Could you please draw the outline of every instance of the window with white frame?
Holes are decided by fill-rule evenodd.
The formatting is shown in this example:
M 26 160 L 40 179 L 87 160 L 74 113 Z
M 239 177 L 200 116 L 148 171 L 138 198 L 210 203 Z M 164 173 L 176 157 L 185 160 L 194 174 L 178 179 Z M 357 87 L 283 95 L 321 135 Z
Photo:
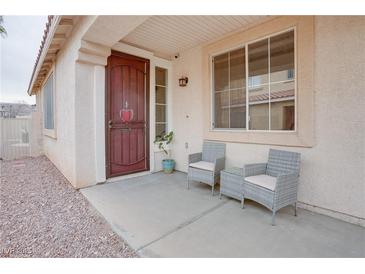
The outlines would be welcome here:
M 167 133 L 168 128 L 167 119 L 167 69 L 156 67 L 155 70 L 155 107 L 156 111 L 155 120 L 155 137 L 162 136 Z
M 253 42 L 247 43 L 239 48 L 213 57 L 213 118 L 213 128 L 218 129 L 276 130 L 290 131 L 295 129 L 295 80 L 296 76 L 295 69 L 295 54 L 294 29 L 273 35 Z
M 49 130 L 53 130 L 54 128 L 54 98 L 53 81 L 54 81 L 53 77 L 53 73 L 51 73 L 48 78 L 43 88 L 43 114 L 44 128 Z

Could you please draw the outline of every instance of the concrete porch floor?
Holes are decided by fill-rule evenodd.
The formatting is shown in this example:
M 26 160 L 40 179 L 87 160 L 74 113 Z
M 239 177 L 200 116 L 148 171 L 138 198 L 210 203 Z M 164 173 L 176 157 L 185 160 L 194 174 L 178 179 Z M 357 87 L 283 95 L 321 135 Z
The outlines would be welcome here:
M 80 191 L 112 226 L 113 230 L 129 243 L 142 257 L 365 257 L 365 229 L 361 227 L 298 208 L 298 217 L 293 216 L 293 210 L 290 206 L 277 212 L 276 226 L 271 226 L 270 220 L 271 214 L 268 210 L 254 202 L 247 201 L 245 209 L 241 209 L 239 201 L 226 198 L 219 200 L 217 188 L 215 196 L 211 196 L 210 186 L 192 181 L 190 190 L 186 190 L 186 174 L 178 172 L 169 175 L 158 173 L 95 186 Z

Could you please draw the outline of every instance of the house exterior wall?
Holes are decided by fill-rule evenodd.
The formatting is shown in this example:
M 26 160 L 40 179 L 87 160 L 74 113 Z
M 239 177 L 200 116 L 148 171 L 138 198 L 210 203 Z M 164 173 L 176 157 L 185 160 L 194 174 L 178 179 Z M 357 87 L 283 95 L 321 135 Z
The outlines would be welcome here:
M 43 152 L 56 166 L 73 185 L 75 181 L 75 126 L 75 106 L 74 102 L 75 86 L 75 52 L 74 45 L 75 39 L 71 38 L 67 43 L 67 44 L 59 53 L 55 62 L 53 73 L 55 78 L 54 87 L 54 114 L 55 138 L 45 134 L 43 134 Z M 43 106 L 40 110 L 43 118 Z M 41 92 L 43 94 L 43 88 Z
M 203 105 L 204 111 L 204 137 L 208 139 L 222 141 L 250 143 L 265 144 L 272 144 L 286 146 L 293 146 L 310 147 L 315 144 L 314 131 L 314 118 L 313 113 L 314 103 L 314 73 L 314 16 L 282 16 L 231 36 L 226 37 L 218 41 L 205 46 L 203 49 L 203 73 L 201 78 L 203 82 L 204 102 L 212 102 L 211 91 L 212 84 L 211 77 L 211 63 L 210 58 L 218 54 L 234 48 L 241 47 L 245 44 L 278 33 L 291 29 L 295 29 L 295 44 L 296 52 L 295 61 L 297 69 L 296 75 L 297 97 L 301 99 L 296 101 L 296 111 L 307 115 L 296 115 L 296 132 L 274 132 L 261 131 L 257 132 L 253 131 L 247 132 L 245 130 L 238 133 L 237 131 L 213 130 L 211 121 L 212 113 L 210 104 Z
M 94 96 L 93 92 L 94 88 L 94 66 L 92 65 L 76 63 L 76 87 L 75 100 L 77 107 L 75 119 L 76 141 L 77 146 L 75 148 L 75 167 L 77 171 L 76 175 L 77 187 L 83 187 L 88 185 L 92 182 L 95 182 L 96 173 L 95 140 L 96 135 L 95 132 L 95 126 L 96 126 L 94 113 L 98 111 L 104 112 L 104 109 L 98 110 L 94 108 Z
M 76 117 L 79 108 L 75 106 L 76 82 L 76 60 L 81 38 L 87 27 L 89 17 L 83 17 L 76 25 L 63 47 L 57 55 L 54 66 L 53 72 L 55 76 L 54 95 L 55 109 L 54 113 L 55 125 L 55 139 L 43 133 L 43 152 L 56 166 L 70 182 L 73 186 L 78 187 L 77 180 L 76 149 L 77 142 L 76 135 Z M 42 102 L 42 90 L 37 94 L 37 98 Z M 38 108 L 41 113 L 43 121 L 43 107 Z
M 278 146 L 240 142 L 225 141 L 227 145 L 226 156 L 226 166 L 242 166 L 246 163 L 266 162 L 269 148 L 275 148 L 300 152 L 302 156 L 301 174 L 298 198 L 302 207 L 365 226 L 365 117 L 364 113 L 365 105 L 364 87 L 365 79 L 365 55 L 363 50 L 365 46 L 365 17 L 351 17 L 315 16 L 312 29 L 305 28 L 306 32 L 313 31 L 305 34 L 314 37 L 313 57 L 314 61 L 313 68 L 313 87 L 307 92 L 313 92 L 314 98 L 313 105 L 299 110 L 297 115 L 302 116 L 310 115 L 309 111 L 313 108 L 313 133 L 314 141 L 312 147 L 286 146 Z M 189 78 L 189 85 L 185 88 L 174 87 L 174 110 L 173 114 L 176 136 L 174 146 L 175 158 L 177 162 L 177 169 L 186 172 L 187 168 L 187 154 L 200 151 L 201 147 L 202 137 L 209 139 L 212 135 L 201 131 L 203 127 L 211 122 L 209 117 L 203 114 L 203 106 L 210 108 L 210 100 L 202 93 L 210 93 L 203 87 L 201 82 L 193 79 L 204 79 L 209 74 L 204 65 L 206 55 L 202 52 L 201 48 L 196 48 L 182 54 L 173 66 L 175 81 L 181 73 L 185 73 Z M 269 29 L 273 22 L 269 22 L 255 28 Z M 189 150 L 184 150 L 184 142 L 189 142 Z M 187 114 L 193 113 L 190 119 L 183 119 Z M 306 47 L 304 39 L 299 46 Z M 298 70 L 303 69 L 298 65 Z M 301 96 L 296 100 L 302 100 Z M 239 132 L 231 134 L 243 134 Z
M 300 93 L 298 98 L 302 103 L 297 113 L 308 126 L 302 130 L 305 142 L 300 143 L 287 133 L 274 137 L 291 146 L 273 145 L 266 141 L 273 136 L 269 133 L 254 135 L 259 139 L 261 144 L 254 144 L 255 140 L 251 138 L 242 139 L 243 132 L 225 133 L 218 138 L 227 144 L 226 159 L 226 166 L 241 166 L 246 163 L 261 162 L 266 161 L 269 148 L 278 148 L 302 153 L 302 167 L 299 191 L 299 201 L 303 207 L 349 221 L 365 225 L 365 205 L 364 201 L 365 189 L 365 137 L 364 54 L 360 54 L 365 47 L 365 17 L 342 17 L 325 16 L 321 17 L 303 17 L 299 18 L 305 25 L 296 30 L 304 33 L 298 42 L 299 49 L 309 53 L 298 66 L 298 70 L 303 70 L 303 64 L 308 74 L 302 75 L 300 89 L 310 93 L 310 97 Z M 76 26 L 63 49 L 58 53 L 55 68 L 55 113 L 56 139 L 43 135 L 43 151 L 72 184 L 78 188 L 92 185 L 105 181 L 105 126 L 104 122 L 105 70 L 103 63 L 108 56 L 101 52 L 88 57 L 89 52 L 104 51 L 94 46 L 86 46 L 86 51 L 80 51 L 82 37 L 90 24 L 91 17 L 82 17 Z M 169 130 L 174 130 L 175 138 L 171 148 L 172 156 L 176 161 L 176 169 L 186 172 L 188 154 L 200 151 L 204 138 L 217 140 L 209 131 L 207 127 L 211 122 L 208 114 L 210 107 L 209 88 L 206 84 L 209 73 L 207 48 L 229 48 L 232 42 L 239 43 L 243 37 L 259 38 L 265 33 L 275 32 L 297 22 L 298 18 L 292 17 L 268 22 L 209 45 L 200 46 L 181 53 L 179 58 L 169 62 L 156 57 L 150 52 L 119 43 L 115 44 L 112 49 L 150 59 L 151 63 L 150 101 L 151 171 L 158 171 L 161 167 L 157 164 L 163 156 L 153 144 L 154 132 L 154 65 L 169 68 L 169 112 L 168 116 Z M 180 87 L 177 80 L 182 76 L 186 76 L 190 79 L 187 87 Z
M 80 188 L 106 181 L 105 136 L 105 66 L 112 49 L 150 59 L 150 110 L 150 145 L 151 149 L 150 158 L 151 172 L 161 170 L 160 160 L 165 157 L 153 143 L 155 134 L 154 127 L 154 100 L 155 96 L 154 79 L 154 72 L 155 66 L 166 68 L 171 72 L 171 65 L 169 61 L 156 57 L 150 52 L 126 45 L 118 42 L 112 47 L 93 43 L 95 42 L 85 39 L 85 34 L 95 22 L 95 16 L 80 16 L 74 28 L 66 43 L 58 54 L 54 64 L 55 84 L 55 137 L 53 138 L 43 133 L 43 149 L 44 153 L 76 188 Z M 168 108 L 171 113 L 171 92 L 168 96 Z M 172 129 L 172 117 L 168 118 L 169 129 Z M 171 74 L 167 83 L 171 87 Z M 42 90 L 36 97 L 42 98 Z M 109 22 L 110 27 L 114 27 L 113 22 Z M 99 37 L 106 33 L 98 33 Z M 154 161 L 158 158 L 158 164 Z
M 105 144 L 105 66 L 107 62 L 107 57 L 110 53 L 111 49 L 145 58 L 150 60 L 150 90 L 148 91 L 150 94 L 150 138 L 149 142 L 150 148 L 150 172 L 161 171 L 161 159 L 166 157 L 161 152 L 154 143 L 155 130 L 154 126 L 155 122 L 155 66 L 166 68 L 171 73 L 171 65 L 169 61 L 154 56 L 153 53 L 135 48 L 118 42 L 110 48 L 88 43 L 80 46 L 85 48 L 78 51 L 79 55 L 76 61 L 75 72 L 76 72 L 75 93 L 75 133 L 75 186 L 78 188 L 94 185 L 106 181 L 106 168 L 107 160 L 105 156 L 106 149 Z M 170 90 L 168 87 L 168 108 L 170 113 L 172 108 Z M 168 116 L 168 128 L 172 129 L 172 118 Z M 171 87 L 171 74 L 168 78 L 168 86 Z M 94 49 L 96 54 L 90 54 Z M 85 56 L 84 51 L 89 55 Z
M 176 170 L 187 171 L 187 162 L 188 154 L 199 151 L 201 149 L 203 141 L 203 114 L 202 109 L 204 104 L 203 100 L 202 83 L 201 79 L 202 71 L 202 47 L 198 47 L 180 54 L 180 57 L 173 62 L 172 74 L 174 79 L 172 92 L 173 94 L 173 107 L 172 114 L 175 134 L 173 144 L 173 157 L 176 161 Z M 178 79 L 183 76 L 188 76 L 188 84 L 184 87 L 179 87 Z

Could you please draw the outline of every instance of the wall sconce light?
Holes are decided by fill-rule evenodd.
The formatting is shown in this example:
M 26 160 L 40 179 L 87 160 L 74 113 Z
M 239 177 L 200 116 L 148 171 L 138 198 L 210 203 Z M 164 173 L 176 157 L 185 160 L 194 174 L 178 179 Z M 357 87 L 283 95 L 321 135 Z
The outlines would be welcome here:
M 187 85 L 188 81 L 188 77 L 181 77 L 179 80 L 179 86 L 184 87 Z

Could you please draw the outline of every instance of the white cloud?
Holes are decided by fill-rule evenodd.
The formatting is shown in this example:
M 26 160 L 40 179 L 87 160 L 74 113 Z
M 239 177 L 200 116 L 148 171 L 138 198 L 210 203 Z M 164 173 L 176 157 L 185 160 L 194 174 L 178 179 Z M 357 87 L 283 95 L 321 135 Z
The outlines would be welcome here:
M 1 86 L 0 101 L 14 102 L 19 101 L 26 101 L 30 103 L 35 103 L 35 98 L 27 95 L 27 90 L 39 48 L 45 26 L 47 20 L 47 16 L 4 16 L 4 26 L 8 34 L 5 38 L 0 38 L 1 50 Z

